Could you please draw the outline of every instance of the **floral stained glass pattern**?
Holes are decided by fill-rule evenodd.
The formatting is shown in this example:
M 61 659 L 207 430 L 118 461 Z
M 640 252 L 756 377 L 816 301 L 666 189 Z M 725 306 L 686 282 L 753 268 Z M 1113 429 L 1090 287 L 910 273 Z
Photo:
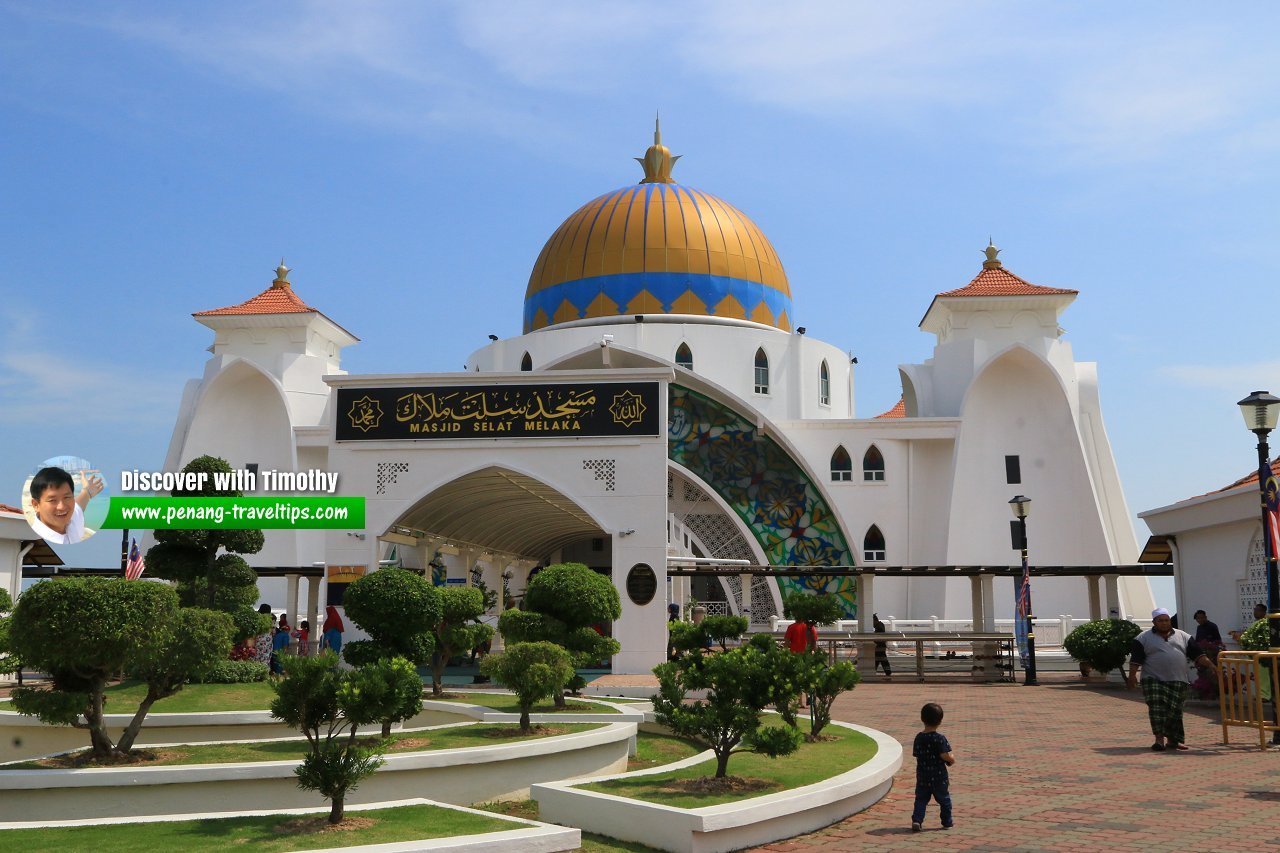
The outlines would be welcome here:
M 702 478 L 739 515 L 753 533 L 771 565 L 824 566 L 853 565 L 852 555 L 834 514 L 802 468 L 780 446 L 735 411 L 696 392 L 673 384 L 671 388 L 669 435 L 669 457 Z M 777 578 L 783 595 L 794 591 L 823 592 L 839 597 L 849 619 L 857 616 L 854 578 L 836 578 L 815 574 L 797 578 Z

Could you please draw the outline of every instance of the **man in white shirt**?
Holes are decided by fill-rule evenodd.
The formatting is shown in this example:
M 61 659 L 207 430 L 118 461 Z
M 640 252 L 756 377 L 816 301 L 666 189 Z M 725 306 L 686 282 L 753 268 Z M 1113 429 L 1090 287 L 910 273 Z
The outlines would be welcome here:
M 77 544 L 85 538 L 84 510 L 90 499 L 102 491 L 104 482 L 97 476 L 87 477 L 81 473 L 82 487 L 79 495 L 74 495 L 74 481 L 69 473 L 59 467 L 47 467 L 42 469 L 32 478 L 30 488 L 31 504 L 37 517 L 30 522 L 36 533 L 52 544 Z

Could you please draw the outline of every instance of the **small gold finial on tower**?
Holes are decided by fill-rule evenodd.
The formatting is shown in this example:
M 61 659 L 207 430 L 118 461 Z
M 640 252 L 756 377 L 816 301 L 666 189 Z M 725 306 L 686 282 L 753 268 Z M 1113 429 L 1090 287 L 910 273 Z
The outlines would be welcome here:
M 1002 268 L 1002 263 L 997 257 L 1000 251 L 997 247 L 994 246 L 993 240 L 989 236 L 989 244 L 984 251 L 986 259 L 983 263 L 983 269 L 985 270 Z
M 655 120 L 654 143 L 647 150 L 643 158 L 634 158 L 643 166 L 645 177 L 640 183 L 674 183 L 671 173 L 676 161 L 680 159 L 680 155 L 672 155 L 669 149 L 661 144 L 660 123 L 660 117 L 656 115 Z
M 291 271 L 284 263 L 283 257 L 280 263 L 276 270 L 276 279 L 272 282 L 272 287 L 278 289 L 292 287 L 287 277 Z

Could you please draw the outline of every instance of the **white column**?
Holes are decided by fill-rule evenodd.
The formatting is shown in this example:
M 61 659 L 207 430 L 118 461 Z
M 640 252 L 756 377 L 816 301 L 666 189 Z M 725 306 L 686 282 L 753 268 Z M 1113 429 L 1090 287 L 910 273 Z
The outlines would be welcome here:
M 1120 599 L 1119 588 L 1119 575 L 1104 575 L 1106 605 L 1108 618 L 1123 618 Z
M 873 614 L 875 609 L 873 587 L 873 575 L 869 573 L 856 575 L 855 581 L 860 632 L 868 633 L 874 631 Z
M 748 619 L 749 625 L 751 620 L 751 592 L 752 574 L 743 573 L 739 575 L 740 583 L 740 591 L 739 614 Z
M 306 611 L 310 625 L 309 646 L 307 653 L 315 653 L 319 648 L 319 641 L 323 620 L 319 608 L 319 595 L 321 584 L 324 580 L 324 577 L 308 576 L 307 607 Z
M 981 628 L 975 627 L 975 631 L 980 630 L 984 632 L 995 632 L 994 579 L 992 575 L 982 575 L 980 584 L 983 601 L 983 623 Z
M 971 604 L 971 630 L 975 632 L 981 632 L 985 630 L 984 626 L 986 621 L 986 603 L 983 595 L 981 575 L 971 575 L 969 578 L 970 582 Z
M 295 629 L 300 628 L 301 620 L 299 616 L 298 598 L 299 594 L 299 574 L 288 574 L 286 578 L 286 596 L 283 606 L 284 612 L 290 625 Z M 296 641 L 290 639 L 289 648 L 293 654 L 298 654 L 301 650 L 296 647 Z
M 1095 575 L 1087 576 L 1088 589 L 1089 619 L 1092 621 L 1100 620 L 1102 616 L 1101 585 L 1099 576 Z

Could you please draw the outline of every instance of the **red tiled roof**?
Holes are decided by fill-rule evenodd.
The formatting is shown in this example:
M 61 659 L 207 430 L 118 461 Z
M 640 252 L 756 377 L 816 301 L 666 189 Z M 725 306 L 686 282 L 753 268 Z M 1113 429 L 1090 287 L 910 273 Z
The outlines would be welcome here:
M 0 503 L 0 512 L 14 513 L 20 515 L 24 514 L 23 513 L 22 509 L 4 503 Z
M 937 294 L 938 297 L 959 296 L 1003 296 L 1060 294 L 1065 295 L 1078 295 L 1078 290 L 1046 287 L 1032 284 L 1003 268 L 985 268 L 969 283 L 965 287 Z
M 902 418 L 906 417 L 905 408 L 905 400 L 901 397 L 898 402 L 890 409 L 875 417 L 876 419 L 887 418 Z
M 272 285 L 261 293 L 237 305 L 197 312 L 193 316 L 280 314 L 318 312 L 301 300 L 287 283 L 282 286 Z
M 1231 490 L 1251 483 L 1258 484 L 1258 471 L 1254 470 L 1247 475 L 1226 486 L 1207 494 L 1214 494 Z M 1277 458 L 1271 462 L 1271 472 L 1273 476 L 1280 477 L 1280 457 Z

